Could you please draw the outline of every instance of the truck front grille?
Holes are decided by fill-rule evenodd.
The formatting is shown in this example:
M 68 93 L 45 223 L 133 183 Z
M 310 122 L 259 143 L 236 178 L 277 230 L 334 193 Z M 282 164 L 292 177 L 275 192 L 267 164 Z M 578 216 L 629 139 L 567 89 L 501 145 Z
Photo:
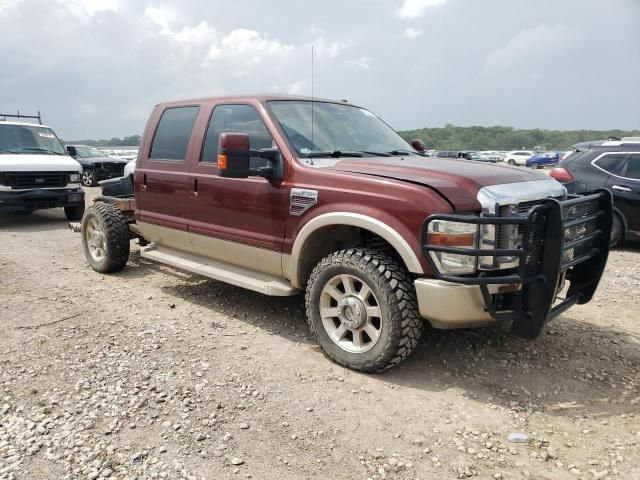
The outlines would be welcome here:
M 6 177 L 12 189 L 52 188 L 60 187 L 64 187 L 68 184 L 69 176 L 69 172 L 16 172 L 12 173 L 7 173 Z

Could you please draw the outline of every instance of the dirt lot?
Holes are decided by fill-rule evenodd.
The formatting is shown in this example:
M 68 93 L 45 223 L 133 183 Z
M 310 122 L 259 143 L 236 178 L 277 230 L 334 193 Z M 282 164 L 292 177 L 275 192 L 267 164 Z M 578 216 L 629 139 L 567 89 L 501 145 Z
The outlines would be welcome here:
M 614 251 L 597 298 L 590 304 L 572 309 L 548 327 L 545 334 L 535 342 L 524 342 L 493 329 L 446 332 L 428 330 L 415 354 L 403 365 L 381 375 L 363 375 L 338 367 L 325 358 L 308 334 L 301 298 L 270 298 L 147 262 L 134 249 L 127 270 L 109 277 L 93 272 L 84 261 L 79 234 L 69 232 L 62 212 L 48 211 L 26 217 L 0 216 L 0 479 L 154 479 L 158 478 L 353 479 L 448 479 L 472 477 L 487 479 L 639 479 L 640 471 L 640 247 Z M 510 443 L 506 437 L 515 431 L 528 435 L 528 443 Z

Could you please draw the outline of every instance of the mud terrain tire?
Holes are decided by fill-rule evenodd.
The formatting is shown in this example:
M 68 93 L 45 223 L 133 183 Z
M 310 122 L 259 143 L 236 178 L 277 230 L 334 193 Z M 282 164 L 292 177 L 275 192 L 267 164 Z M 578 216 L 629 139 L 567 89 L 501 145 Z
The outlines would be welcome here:
M 98 201 L 88 208 L 83 218 L 81 231 L 83 248 L 86 258 L 93 269 L 101 273 L 110 273 L 122 270 L 128 261 L 130 250 L 130 241 L 131 237 L 127 219 L 122 214 L 115 206 Z
M 306 291 L 306 307 L 308 323 L 313 334 L 325 354 L 335 362 L 346 367 L 368 373 L 383 371 L 396 365 L 408 358 L 417 345 L 423 328 L 423 321 L 419 316 L 416 295 L 412 280 L 404 266 L 389 256 L 374 250 L 357 248 L 335 252 L 321 260 L 311 274 Z M 340 278 L 352 279 L 349 284 L 357 302 L 358 294 L 366 290 L 367 299 L 364 305 L 366 311 L 379 307 L 380 317 L 372 319 L 378 326 L 371 331 L 378 332 L 375 338 L 349 330 L 344 338 L 337 331 L 346 323 L 353 328 L 355 324 L 350 321 L 363 308 L 357 308 L 340 317 L 325 313 L 341 310 L 339 301 L 329 299 L 331 304 L 326 303 L 327 288 L 340 284 Z M 348 339 L 350 334 L 355 347 L 353 336 L 357 333 L 360 340 L 368 338 L 374 343 L 367 351 L 365 346 L 358 351 L 349 351 Z M 346 286 L 339 292 L 331 291 L 348 306 L 350 301 Z M 342 343 L 347 345 L 347 350 L 332 338 L 343 338 Z M 370 321 L 370 316 L 366 313 L 366 322 Z M 332 328 L 336 329 L 332 335 Z

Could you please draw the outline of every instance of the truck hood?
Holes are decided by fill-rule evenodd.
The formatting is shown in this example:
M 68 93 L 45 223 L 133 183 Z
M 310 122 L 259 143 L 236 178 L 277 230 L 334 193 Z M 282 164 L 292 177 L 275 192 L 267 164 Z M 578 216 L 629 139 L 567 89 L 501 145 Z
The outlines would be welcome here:
M 68 172 L 72 171 L 81 172 L 82 169 L 79 163 L 69 156 L 63 155 L 33 154 L 0 154 L 0 172 L 46 172 L 63 171 Z
M 542 181 L 549 181 L 550 177 L 543 173 L 520 167 L 513 167 L 505 165 L 455 159 L 407 156 L 403 157 L 366 158 L 340 161 L 332 167 L 339 171 L 395 179 L 423 185 L 437 191 L 451 203 L 456 211 L 478 211 L 481 206 L 478 200 L 478 193 L 481 188 L 489 186 L 521 182 Z

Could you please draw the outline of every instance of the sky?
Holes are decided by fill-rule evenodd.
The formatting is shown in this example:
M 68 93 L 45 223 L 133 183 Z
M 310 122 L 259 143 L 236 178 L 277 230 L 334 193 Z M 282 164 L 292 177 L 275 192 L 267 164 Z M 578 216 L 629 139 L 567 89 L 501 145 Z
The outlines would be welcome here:
M 157 1 L 129 0 L 0 0 L 0 113 L 41 111 L 45 122 L 65 139 L 108 138 L 142 133 L 147 117 L 156 103 L 169 100 L 228 94 L 271 92 L 311 95 L 311 51 L 314 47 L 314 95 L 347 100 L 370 109 L 398 130 L 454 125 L 504 125 L 519 128 L 572 129 L 640 129 L 640 0 L 209 0 Z

